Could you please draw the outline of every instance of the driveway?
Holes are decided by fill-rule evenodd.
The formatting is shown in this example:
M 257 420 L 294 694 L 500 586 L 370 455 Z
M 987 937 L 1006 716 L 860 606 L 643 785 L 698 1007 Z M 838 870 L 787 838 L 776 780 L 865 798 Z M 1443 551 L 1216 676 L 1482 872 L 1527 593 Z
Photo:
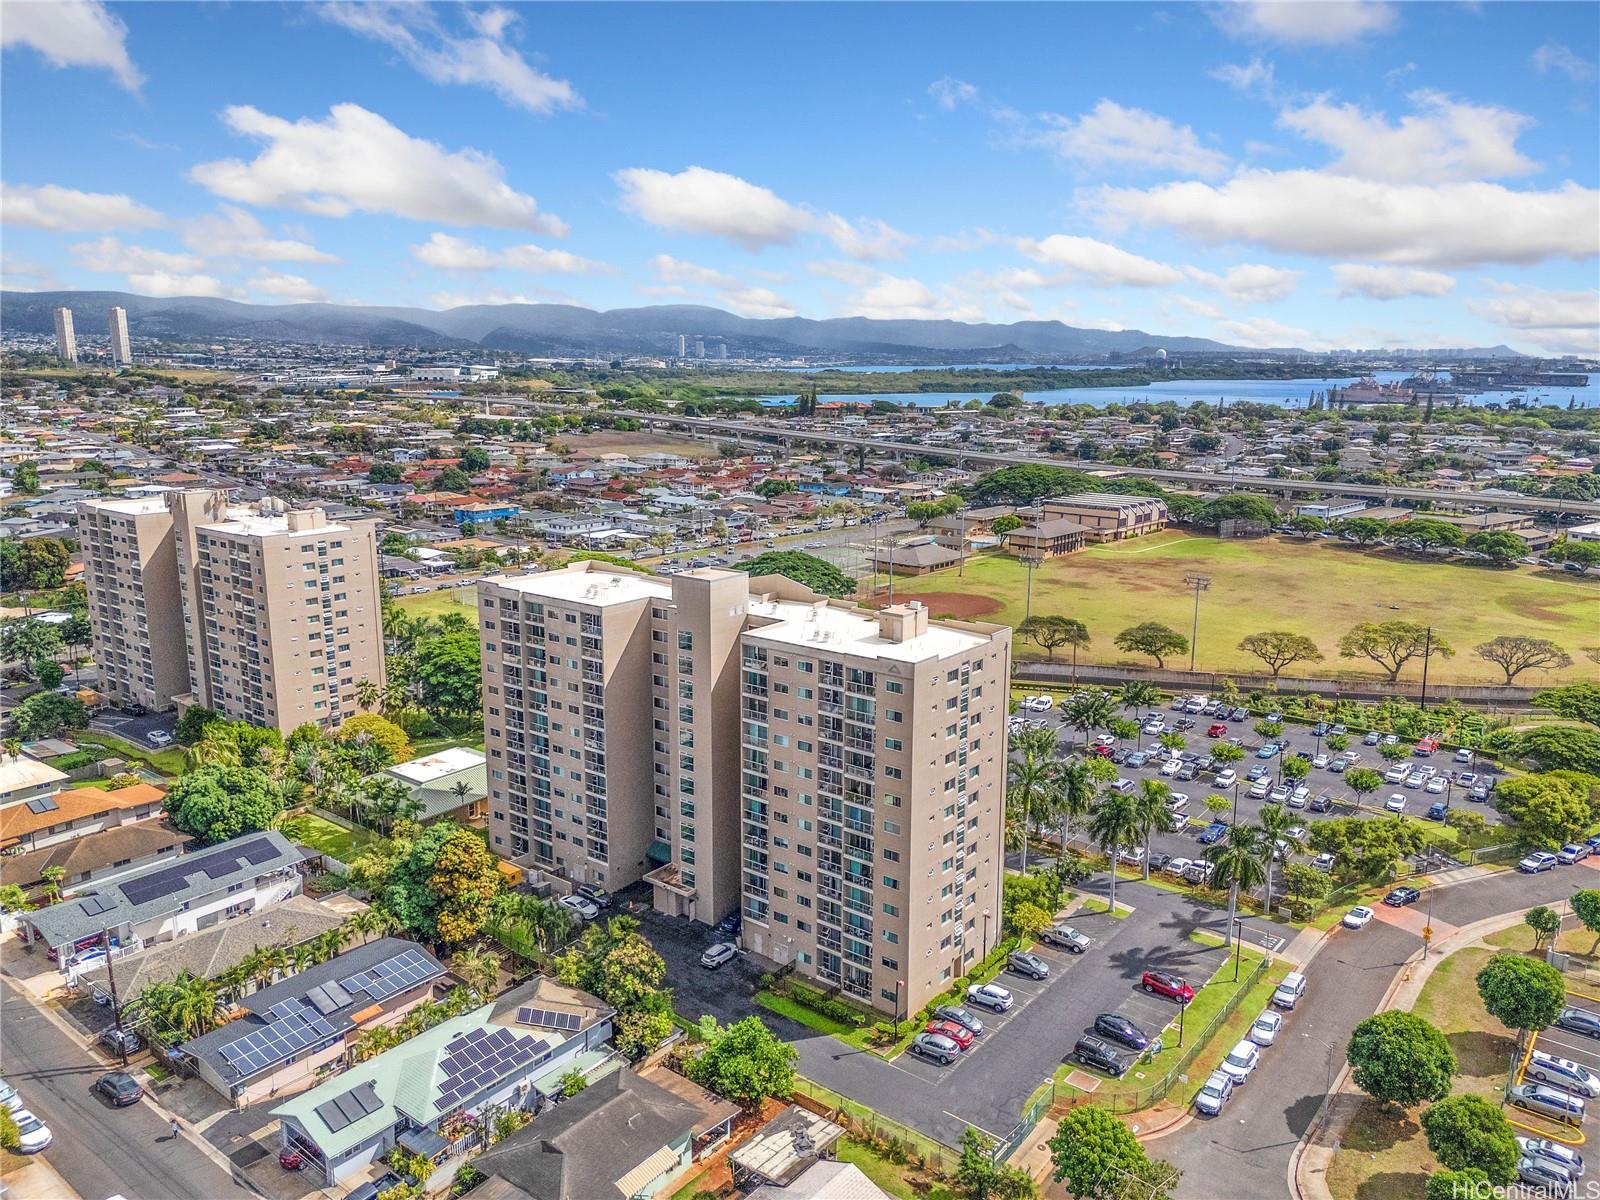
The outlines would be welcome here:
M 90 728 L 115 735 L 138 746 L 151 748 L 145 738 L 148 733 L 157 730 L 172 734 L 176 721 L 176 713 L 171 712 L 135 714 L 121 710 L 107 710 L 91 720 Z

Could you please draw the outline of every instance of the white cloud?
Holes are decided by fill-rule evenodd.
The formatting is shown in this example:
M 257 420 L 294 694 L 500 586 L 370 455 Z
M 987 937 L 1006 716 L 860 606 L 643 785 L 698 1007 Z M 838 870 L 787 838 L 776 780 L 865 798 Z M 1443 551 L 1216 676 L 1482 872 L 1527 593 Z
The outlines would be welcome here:
M 1196 281 L 1237 301 L 1248 303 L 1259 303 L 1280 300 L 1293 293 L 1302 275 L 1302 271 L 1259 264 L 1241 264 L 1228 269 L 1225 275 L 1219 275 L 1192 266 L 1185 269 L 1187 274 Z
M 1221 320 L 1225 315 L 1223 310 L 1216 305 L 1191 297 L 1179 294 L 1168 298 L 1171 303 L 1192 314 L 1211 320 Z
M 1041 119 L 1048 128 L 1036 140 L 1066 158 L 1094 166 L 1120 166 L 1178 172 L 1212 178 L 1227 171 L 1228 156 L 1203 146 L 1190 126 L 1179 126 L 1162 116 L 1101 99 L 1092 111 L 1077 118 L 1045 113 Z
M 788 202 L 769 189 L 728 174 L 693 165 L 675 174 L 647 168 L 626 168 L 612 176 L 621 190 L 621 205 L 655 227 L 669 231 L 722 238 L 752 251 L 792 242 L 801 235 L 815 233 L 828 238 L 845 255 L 865 261 L 897 257 L 912 239 L 879 220 L 852 222 L 836 214 L 818 214 L 807 207 Z
M 1055 234 L 1038 241 L 1022 239 L 1018 248 L 1029 258 L 1103 286 L 1129 286 L 1146 287 L 1163 286 L 1183 282 L 1184 274 L 1171 266 L 1141 257 L 1104 242 L 1080 236 Z
M 482 271 L 505 269 L 535 274 L 587 274 L 613 272 L 613 267 L 566 251 L 549 249 L 531 244 L 492 248 L 441 232 L 434 232 L 428 241 L 411 247 L 412 254 L 427 266 L 452 271 Z
M 1305 170 L 1278 172 L 1243 171 L 1221 186 L 1183 180 L 1146 189 L 1102 188 L 1088 199 L 1113 229 L 1128 224 L 1169 227 L 1203 243 L 1249 243 L 1288 253 L 1446 267 L 1493 263 L 1528 264 L 1559 257 L 1582 258 L 1600 253 L 1600 192 L 1569 183 L 1554 191 L 1514 191 L 1492 183 L 1444 183 L 1432 186 L 1391 184 Z
M 1539 347 L 1553 353 L 1600 354 L 1600 291 L 1550 291 L 1501 283 L 1493 285 L 1499 295 L 1469 303 L 1468 308 L 1479 316 L 1520 333 Z
M 769 288 L 746 286 L 729 274 L 659 253 L 647 264 L 661 282 L 655 285 L 645 285 L 637 289 L 647 295 L 676 298 L 709 294 L 718 305 L 746 317 L 789 317 L 797 315 L 798 309 L 793 303 Z
M 872 280 L 861 287 L 850 297 L 844 309 L 849 315 L 888 320 L 952 320 L 966 322 L 982 322 L 986 317 L 979 307 L 957 300 L 946 293 L 937 291 L 917 279 L 877 272 Z
M 1224 331 L 1224 340 L 1240 345 L 1257 348 L 1282 348 L 1293 347 L 1311 349 L 1325 349 L 1325 344 L 1305 329 L 1287 325 L 1266 317 L 1256 317 L 1243 320 L 1230 320 L 1219 322 L 1219 328 Z
M 98 0 L 9 0 L 0 7 L 0 47 L 30 46 L 56 67 L 102 68 L 109 70 L 123 88 L 137 92 L 143 80 L 130 58 L 126 47 L 127 27 Z
M 448 31 L 434 8 L 422 3 L 358 3 L 338 1 L 317 5 L 317 10 L 324 18 L 362 36 L 388 45 L 425 77 L 435 83 L 486 86 L 507 103 L 540 114 L 560 109 L 580 107 L 582 100 L 569 82 L 551 77 L 530 65 L 506 40 L 507 31 L 518 18 L 509 9 L 494 7 L 476 11 L 465 6 L 445 5 L 443 11 L 464 18 L 468 28 L 466 33 Z
M 243 258 L 252 260 L 331 263 L 340 261 L 337 257 L 318 249 L 304 240 L 270 238 L 264 224 L 251 213 L 234 205 L 222 204 L 216 214 L 196 218 L 186 223 L 182 234 L 184 242 L 192 249 L 209 256 Z
M 725 289 L 737 287 L 737 281 L 731 276 L 717 270 L 681 260 L 665 254 L 658 254 L 649 261 L 650 269 L 661 279 L 671 283 L 686 284 L 704 288 Z
M 144 273 L 132 273 L 127 276 L 129 289 L 138 294 L 154 297 L 172 297 L 199 296 L 223 298 L 238 298 L 239 293 L 225 285 L 213 276 L 205 274 L 182 274 L 165 271 L 153 271 Z
M 927 92 L 934 100 L 938 107 L 946 111 L 952 111 L 961 105 L 975 102 L 978 97 L 978 90 L 973 84 L 950 76 L 946 76 L 929 85 Z
M 0 254 L 0 290 L 15 291 L 36 291 L 69 290 L 56 279 L 53 269 L 45 265 L 19 259 L 9 254 Z
M 90 193 L 57 186 L 0 185 L 0 220 L 9 225 L 20 225 L 55 231 L 101 232 L 116 229 L 153 227 L 164 223 L 161 214 L 133 200 L 125 194 Z
M 248 283 L 249 288 L 255 292 L 279 300 L 294 303 L 322 302 L 327 300 L 327 295 L 321 287 L 299 276 L 262 269 Z
M 1435 91 L 1416 91 L 1409 97 L 1418 110 L 1392 125 L 1384 114 L 1367 112 L 1352 104 L 1335 104 L 1321 98 L 1301 108 L 1283 111 L 1278 122 L 1281 126 L 1336 150 L 1340 157 L 1327 169 L 1342 174 L 1397 181 L 1472 180 L 1520 175 L 1537 169 L 1537 165 L 1516 150 L 1516 140 L 1532 119 L 1504 108 L 1458 101 Z
M 935 253 L 950 253 L 969 252 L 995 243 L 1003 239 L 998 233 L 982 227 L 972 227 L 951 235 L 939 235 L 928 240 L 928 249 Z
M 352 103 L 334 105 L 326 119 L 290 121 L 245 105 L 225 109 L 224 121 L 236 133 L 262 141 L 264 148 L 254 160 L 227 159 L 194 166 L 188 176 L 220 197 L 238 202 L 295 209 L 319 215 L 341 217 L 357 212 L 382 213 L 443 224 L 520 228 L 558 237 L 567 233 L 564 222 L 540 211 L 533 197 L 511 189 L 494 157 L 472 149 L 451 153 L 434 143 L 411 137 L 379 115 Z
M 1368 35 L 1388 32 L 1396 26 L 1398 13 L 1392 4 L 1368 0 L 1237 0 L 1214 5 L 1212 12 L 1217 24 L 1230 36 L 1279 42 L 1295 45 L 1328 46 L 1357 40 Z
M 105 236 L 93 242 L 75 244 L 69 248 L 74 260 L 81 268 L 98 273 L 156 272 L 193 273 L 201 271 L 206 264 L 200 255 L 161 250 L 125 244 L 113 236 Z
M 726 306 L 739 315 L 749 318 L 784 318 L 796 316 L 799 312 L 795 305 L 770 289 L 757 287 L 737 289 L 722 295 L 722 299 Z
M 1258 93 L 1269 98 L 1276 92 L 1275 66 L 1256 55 L 1247 64 L 1224 64 L 1209 72 L 1210 77 L 1222 82 L 1238 91 L 1249 94 Z
M 1561 71 L 1575 82 L 1586 82 L 1595 78 L 1597 73 L 1595 64 L 1583 58 L 1564 44 L 1548 42 L 1535 49 L 1531 57 L 1532 63 L 1541 74 L 1554 70 Z
M 1442 297 L 1455 289 L 1456 279 L 1447 273 L 1415 268 L 1346 263 L 1332 265 L 1331 270 L 1338 285 L 1336 294 L 1341 297 L 1360 296 L 1377 300 L 1391 300 L 1414 296 Z
M 428 299 L 435 308 L 444 309 L 467 306 L 513 304 L 536 304 L 549 302 L 548 300 L 531 297 L 522 294 L 499 291 L 492 291 L 483 293 L 470 294 L 447 292 L 439 292 L 431 294 Z

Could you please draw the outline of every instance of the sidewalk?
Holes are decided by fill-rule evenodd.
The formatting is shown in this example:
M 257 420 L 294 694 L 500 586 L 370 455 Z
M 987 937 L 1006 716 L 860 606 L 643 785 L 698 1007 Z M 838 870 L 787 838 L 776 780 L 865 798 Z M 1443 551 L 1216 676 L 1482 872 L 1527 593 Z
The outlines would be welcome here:
M 81 1200 L 78 1193 L 72 1189 L 55 1169 L 42 1156 L 36 1155 L 28 1160 L 24 1166 L 5 1174 L 6 1200 Z

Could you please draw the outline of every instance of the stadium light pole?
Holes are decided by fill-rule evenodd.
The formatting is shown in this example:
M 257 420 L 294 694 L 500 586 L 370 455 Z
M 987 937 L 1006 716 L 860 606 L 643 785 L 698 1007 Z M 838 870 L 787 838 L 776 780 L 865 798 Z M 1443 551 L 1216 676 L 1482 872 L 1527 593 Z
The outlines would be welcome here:
M 1194 589 L 1194 610 L 1192 632 L 1190 643 L 1191 652 L 1190 673 L 1196 671 L 1196 662 L 1198 631 L 1198 622 L 1201 593 L 1209 589 L 1212 582 L 1212 576 L 1197 574 L 1185 574 L 1184 579 L 1185 586 Z
M 1031 617 L 1031 605 L 1032 583 L 1034 570 L 1043 562 L 1043 556 L 1037 553 L 1029 553 L 1021 556 L 1021 561 L 1027 571 L 1027 578 L 1025 608 L 1025 621 Z

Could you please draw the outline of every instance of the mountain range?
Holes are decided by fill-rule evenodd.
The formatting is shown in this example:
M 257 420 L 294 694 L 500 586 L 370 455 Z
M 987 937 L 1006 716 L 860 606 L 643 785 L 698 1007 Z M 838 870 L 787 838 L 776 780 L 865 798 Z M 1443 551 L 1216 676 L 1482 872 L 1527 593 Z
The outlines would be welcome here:
M 103 312 L 114 306 L 125 308 L 133 336 L 187 342 L 233 339 L 382 348 L 505 350 L 540 357 L 586 357 L 635 354 L 670 356 L 676 352 L 678 336 L 726 344 L 730 358 L 829 354 L 864 359 L 1007 362 L 1023 359 L 1143 356 L 1162 348 L 1175 353 L 1238 351 L 1244 349 L 1204 338 L 1162 336 L 1137 330 L 1110 331 L 1069 326 L 1057 321 L 1022 321 L 1009 324 L 972 324 L 948 320 L 748 318 L 708 306 L 666 305 L 600 311 L 563 304 L 472 305 L 437 311 L 420 308 L 313 303 L 258 305 L 210 297 L 157 298 L 111 291 L 56 291 L 52 292 L 0 292 L 0 327 L 13 332 L 52 333 L 54 308 L 73 308 L 79 334 L 99 332 Z M 1515 354 L 1504 346 L 1469 353 L 1484 357 Z

